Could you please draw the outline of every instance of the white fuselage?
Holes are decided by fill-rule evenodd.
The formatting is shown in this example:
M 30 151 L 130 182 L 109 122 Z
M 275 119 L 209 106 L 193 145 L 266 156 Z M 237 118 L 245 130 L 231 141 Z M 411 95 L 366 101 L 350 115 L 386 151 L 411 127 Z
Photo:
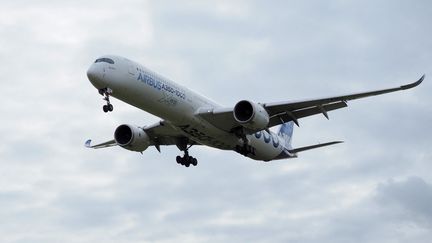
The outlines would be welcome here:
M 112 96 L 138 108 L 150 113 L 165 120 L 166 123 L 176 128 L 178 131 L 191 140 L 204 145 L 226 150 L 235 150 L 244 144 L 243 140 L 233 133 L 224 131 L 214 126 L 195 114 L 198 112 L 207 110 L 211 111 L 221 106 L 204 97 L 153 72 L 137 63 L 122 57 L 116 56 L 106 56 L 115 61 L 114 64 L 105 62 L 99 62 L 92 64 L 87 74 L 92 84 L 98 89 L 109 88 L 113 91 Z M 246 156 L 256 160 L 270 161 L 277 158 L 282 153 L 287 152 L 287 148 L 285 148 L 283 138 L 272 132 L 262 131 L 251 135 L 247 135 L 248 145 L 254 152 Z

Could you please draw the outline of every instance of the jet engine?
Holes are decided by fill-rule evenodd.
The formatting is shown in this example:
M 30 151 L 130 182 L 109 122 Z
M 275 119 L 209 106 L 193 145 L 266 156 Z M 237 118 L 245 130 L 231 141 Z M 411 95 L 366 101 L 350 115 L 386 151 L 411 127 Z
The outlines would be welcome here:
M 138 127 L 125 124 L 123 124 L 116 128 L 114 135 L 114 138 L 118 145 L 128 150 L 139 152 L 141 152 L 147 149 L 150 145 L 151 141 L 150 142 L 150 137 L 145 133 L 143 129 Z
M 235 120 L 244 127 L 254 132 L 266 129 L 269 123 L 269 116 L 267 112 L 264 107 L 259 104 L 254 103 L 246 100 L 242 100 L 235 105 L 233 113 Z

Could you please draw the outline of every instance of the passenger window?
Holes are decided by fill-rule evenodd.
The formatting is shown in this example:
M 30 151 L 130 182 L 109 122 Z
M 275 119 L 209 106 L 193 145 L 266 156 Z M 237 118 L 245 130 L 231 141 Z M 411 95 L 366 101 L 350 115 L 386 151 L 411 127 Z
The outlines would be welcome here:
M 111 64 L 114 64 L 114 61 L 112 59 L 108 58 L 100 58 L 96 60 L 95 63 L 104 62 Z

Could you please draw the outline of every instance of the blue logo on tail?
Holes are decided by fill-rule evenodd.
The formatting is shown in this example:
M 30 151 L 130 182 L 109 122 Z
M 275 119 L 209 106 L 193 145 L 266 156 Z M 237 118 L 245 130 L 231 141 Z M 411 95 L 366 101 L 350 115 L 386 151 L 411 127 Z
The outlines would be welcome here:
M 289 122 L 282 124 L 279 130 L 278 134 L 284 141 L 285 148 L 290 149 L 292 148 L 291 144 L 293 132 L 294 124 L 291 120 L 291 122 Z

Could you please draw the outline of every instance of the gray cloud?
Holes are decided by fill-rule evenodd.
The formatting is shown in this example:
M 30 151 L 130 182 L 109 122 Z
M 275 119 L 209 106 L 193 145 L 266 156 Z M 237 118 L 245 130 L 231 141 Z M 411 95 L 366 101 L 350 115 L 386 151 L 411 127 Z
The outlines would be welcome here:
M 432 210 L 430 206 L 432 202 L 432 186 L 424 181 L 422 178 L 416 177 L 411 177 L 404 181 L 397 181 L 391 180 L 386 183 L 383 183 L 378 186 L 378 193 L 377 198 L 378 202 L 388 208 L 398 207 L 402 211 L 408 214 L 406 219 L 420 221 L 427 224 L 425 225 L 430 229 L 432 225 Z

